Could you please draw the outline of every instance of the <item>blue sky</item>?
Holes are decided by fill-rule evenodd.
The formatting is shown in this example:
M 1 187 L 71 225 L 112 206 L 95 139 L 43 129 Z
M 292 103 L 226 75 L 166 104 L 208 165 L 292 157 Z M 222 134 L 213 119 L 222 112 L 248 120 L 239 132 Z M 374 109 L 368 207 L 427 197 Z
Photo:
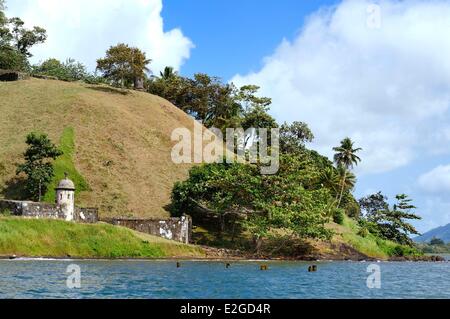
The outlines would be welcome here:
M 8 15 L 20 16 L 31 25 L 39 25 L 48 29 L 49 41 L 33 50 L 35 63 L 52 56 L 63 60 L 72 56 L 94 70 L 96 60 L 111 45 L 122 41 L 142 48 L 153 61 L 151 66 L 156 73 L 166 65 L 171 65 L 188 77 L 197 72 L 204 72 L 241 85 L 252 83 L 261 86 L 261 94 L 273 98 L 272 113 L 279 122 L 297 120 L 307 122 L 317 137 L 311 147 L 331 157 L 331 148 L 347 135 L 365 150 L 361 153 L 362 162 L 356 169 L 358 183 L 355 193 L 357 197 L 381 190 L 392 199 L 396 193 L 407 193 L 413 197 L 423 220 L 415 224 L 421 232 L 450 222 L 450 47 L 450 1 L 442 0 L 422 1 L 370 0 L 318 1 L 194 0 L 32 0 L 9 1 Z
M 265 1 L 249 0 L 243 1 L 233 0 L 229 1 L 187 0 L 165 0 L 162 13 L 166 29 L 181 28 L 186 35 L 195 43 L 195 49 L 192 50 L 190 59 L 183 66 L 181 73 L 188 76 L 200 71 L 219 76 L 226 80 L 230 79 L 237 73 L 245 73 L 259 69 L 262 65 L 262 58 L 271 54 L 283 38 L 292 39 L 296 36 L 303 24 L 306 17 L 324 5 L 329 5 L 337 1 L 300 1 L 296 0 L 276 1 Z

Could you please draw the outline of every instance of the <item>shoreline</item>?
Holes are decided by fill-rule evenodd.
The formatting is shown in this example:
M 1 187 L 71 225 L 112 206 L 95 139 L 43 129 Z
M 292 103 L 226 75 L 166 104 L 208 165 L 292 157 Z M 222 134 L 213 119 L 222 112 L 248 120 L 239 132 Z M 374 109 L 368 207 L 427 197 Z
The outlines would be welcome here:
M 181 261 L 204 262 L 303 262 L 307 263 L 316 262 L 359 262 L 363 263 L 370 262 L 374 263 L 387 262 L 426 262 L 430 263 L 439 262 L 448 263 L 450 261 L 440 256 L 436 256 L 423 256 L 427 258 L 410 258 L 406 257 L 398 258 L 391 258 L 386 260 L 369 258 L 360 260 L 350 259 L 324 259 L 280 258 L 257 258 L 235 257 L 206 257 L 202 258 L 194 257 L 167 257 L 145 258 L 138 258 L 122 257 L 118 258 L 96 257 L 61 257 L 41 256 L 37 257 L 17 256 L 0 256 L 0 261 L 10 260 L 11 261 Z

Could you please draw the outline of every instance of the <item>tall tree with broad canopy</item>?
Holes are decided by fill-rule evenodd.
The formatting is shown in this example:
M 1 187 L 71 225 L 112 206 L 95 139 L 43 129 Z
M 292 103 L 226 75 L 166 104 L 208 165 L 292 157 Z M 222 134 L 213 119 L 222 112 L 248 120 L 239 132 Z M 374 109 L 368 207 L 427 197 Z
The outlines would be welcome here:
M 264 239 L 274 236 L 279 232 L 283 233 L 282 237 L 288 240 L 312 238 L 330 238 L 331 232 L 324 226 L 330 220 L 334 206 L 334 200 L 330 189 L 319 184 L 322 162 L 316 160 L 317 153 L 305 149 L 301 154 L 283 154 L 280 158 L 280 169 L 276 175 L 261 175 L 259 164 L 221 163 L 208 164 L 192 168 L 188 181 L 176 183 L 172 194 L 174 215 L 190 212 L 201 214 L 206 213 L 216 215 L 221 224 L 222 231 L 226 231 L 224 221 L 226 217 L 236 217 L 241 227 L 249 232 L 252 236 L 256 253 L 260 252 Z
M 151 60 L 146 58 L 146 54 L 137 48 L 128 46 L 127 44 L 120 43 L 115 46 L 111 46 L 107 51 L 105 57 L 97 60 L 97 69 L 101 71 L 104 77 L 112 81 L 114 84 L 119 85 L 123 88 L 133 83 L 135 89 L 139 88 L 138 86 L 141 80 L 145 77 L 145 73 L 149 71 L 146 65 L 150 64 Z

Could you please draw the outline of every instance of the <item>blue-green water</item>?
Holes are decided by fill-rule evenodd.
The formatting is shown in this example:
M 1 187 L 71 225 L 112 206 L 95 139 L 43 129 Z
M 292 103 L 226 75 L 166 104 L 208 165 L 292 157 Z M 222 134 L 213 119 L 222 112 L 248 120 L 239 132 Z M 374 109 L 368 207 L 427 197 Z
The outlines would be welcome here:
M 55 260 L 0 260 L 0 298 L 450 298 L 450 263 L 375 262 L 379 266 L 381 277 L 381 288 L 369 289 L 367 283 L 369 262 L 317 262 L 318 271 L 310 274 L 307 268 L 310 263 L 300 262 L 268 262 L 268 271 L 261 271 L 259 266 L 263 262 L 243 262 L 233 263 L 227 270 L 223 262 L 187 261 L 181 262 L 181 267 L 177 269 L 175 261 L 105 261 Z M 67 267 L 72 264 L 78 265 L 81 272 L 81 288 L 69 289 L 66 283 L 68 275 Z

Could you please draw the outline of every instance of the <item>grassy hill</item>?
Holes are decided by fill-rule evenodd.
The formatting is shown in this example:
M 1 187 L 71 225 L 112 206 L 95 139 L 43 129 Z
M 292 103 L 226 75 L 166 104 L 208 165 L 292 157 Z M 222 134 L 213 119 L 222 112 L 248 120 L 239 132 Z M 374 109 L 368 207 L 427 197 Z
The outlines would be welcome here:
M 175 181 L 185 179 L 190 166 L 173 164 L 170 156 L 172 147 L 171 134 L 173 129 L 183 127 L 193 130 L 193 123 L 190 117 L 164 99 L 142 92 L 117 90 L 108 87 L 49 80 L 30 79 L 16 82 L 0 82 L 0 198 L 21 199 L 21 180 L 15 177 L 15 163 L 21 160 L 21 155 L 26 147 L 24 142 L 27 134 L 32 131 L 47 132 L 54 143 L 60 144 L 66 153 L 55 165 L 57 176 L 56 180 L 62 178 L 64 171 L 68 171 L 76 183 L 79 190 L 76 201 L 78 205 L 99 207 L 101 216 L 167 217 L 166 205 L 170 203 L 170 192 Z M 53 201 L 53 192 L 45 196 L 47 201 Z
M 204 253 L 201 248 L 183 244 L 153 236 L 136 232 L 129 229 L 100 223 L 93 225 L 72 223 L 58 220 L 44 220 L 26 219 L 11 217 L 0 217 L 0 256 L 9 256 L 13 255 L 31 257 L 112 258 L 155 258 L 178 257 L 203 257 Z

